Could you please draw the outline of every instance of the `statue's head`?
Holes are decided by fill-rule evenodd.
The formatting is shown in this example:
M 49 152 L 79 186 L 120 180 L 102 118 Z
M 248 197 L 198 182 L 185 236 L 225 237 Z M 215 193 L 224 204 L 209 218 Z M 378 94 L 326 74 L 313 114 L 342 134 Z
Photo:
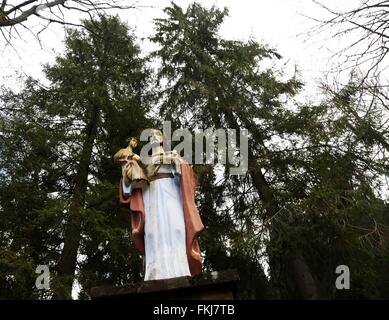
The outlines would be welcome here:
M 129 137 L 127 140 L 128 145 L 133 148 L 136 148 L 138 145 L 138 139 L 135 137 Z
M 156 145 L 161 145 L 163 142 L 164 137 L 162 131 L 158 129 L 151 129 L 150 136 L 150 143 Z

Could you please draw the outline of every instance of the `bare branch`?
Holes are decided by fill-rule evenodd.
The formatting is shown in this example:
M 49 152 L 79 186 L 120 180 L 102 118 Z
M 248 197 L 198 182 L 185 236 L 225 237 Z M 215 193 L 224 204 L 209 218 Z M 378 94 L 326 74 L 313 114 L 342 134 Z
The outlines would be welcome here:
M 16 31 L 16 28 L 26 22 L 31 16 L 35 16 L 45 21 L 39 31 L 33 30 L 34 36 L 38 39 L 40 34 L 49 27 L 52 22 L 66 26 L 73 26 L 85 28 L 82 24 L 69 20 L 70 14 L 77 12 L 83 15 L 87 15 L 93 21 L 93 13 L 98 13 L 103 14 L 110 10 L 120 10 L 135 9 L 141 7 L 138 0 L 119 0 L 101 1 L 79 0 L 47 0 L 43 3 L 38 4 L 38 0 L 25 0 L 16 5 L 9 4 L 6 0 L 2 0 L 0 10 L 0 27 L 3 37 L 8 36 L 6 40 L 8 44 L 12 37 L 11 32 Z M 22 28 L 29 27 L 25 23 Z M 61 9 L 66 9 L 65 13 Z M 47 14 L 41 14 L 42 11 Z
M 30 1 L 26 1 L 18 5 L 13 7 L 9 10 L 5 12 L 3 12 L 7 15 L 8 15 L 13 12 L 18 10 L 25 6 L 30 4 L 34 2 L 37 2 L 37 0 L 28 0 Z
M 317 27 L 311 30 L 310 34 L 326 29 L 334 30 L 331 39 L 341 39 L 344 44 L 343 48 L 333 54 L 332 59 L 336 57 L 341 59 L 337 67 L 337 71 L 342 71 L 355 68 L 366 67 L 365 74 L 366 79 L 372 75 L 379 74 L 388 51 L 389 33 L 389 1 L 365 0 L 356 4 L 356 8 L 344 11 L 337 11 L 323 4 L 321 0 L 311 0 L 331 16 L 325 20 L 309 17 L 317 23 Z
M 0 7 L 0 10 L 4 11 L 7 1 L 6 0 L 2 0 L 2 3 Z
M 12 19 L 0 20 L 0 27 L 4 27 L 16 25 L 27 20 L 30 16 L 35 15 L 33 14 L 37 15 L 37 10 L 39 6 L 35 5 L 18 16 Z M 67 0 L 54 0 L 56 1 L 49 2 L 44 5 L 47 8 L 53 7 L 63 3 Z

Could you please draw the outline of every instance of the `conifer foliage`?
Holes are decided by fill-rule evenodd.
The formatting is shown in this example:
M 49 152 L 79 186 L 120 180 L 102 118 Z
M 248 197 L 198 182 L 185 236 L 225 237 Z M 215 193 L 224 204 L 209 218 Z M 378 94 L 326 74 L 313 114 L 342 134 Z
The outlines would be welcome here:
M 358 101 L 359 88 L 351 81 L 347 86 L 330 91 L 321 103 L 297 103 L 294 98 L 305 88 L 297 75 L 287 75 L 275 66 L 282 58 L 278 52 L 253 40 L 246 42 L 221 38 L 219 30 L 229 12 L 214 7 L 207 9 L 195 3 L 184 10 L 173 3 L 164 10 L 166 17 L 155 20 L 155 32 L 151 39 L 158 48 L 146 58 L 129 28 L 115 17 L 100 16 L 98 20 L 84 21 L 87 28 L 69 32 L 64 53 L 44 69 L 48 85 L 28 78 L 17 92 L 2 88 L 0 106 L 0 298 L 71 299 L 72 285 L 76 279 L 80 288 L 79 299 L 88 299 L 91 287 L 105 284 L 118 285 L 141 280 L 142 268 L 138 253 L 132 247 L 130 233 L 130 213 L 119 206 L 117 189 L 121 171 L 112 162 L 112 155 L 123 146 L 127 137 L 139 135 L 142 130 L 170 120 L 175 128 L 200 129 L 213 128 L 236 129 L 246 128 L 249 133 L 249 160 L 247 174 L 239 176 L 229 175 L 229 163 L 217 171 L 210 165 L 193 165 L 199 179 L 196 200 L 206 229 L 200 237 L 205 271 L 236 268 L 240 275 L 239 297 L 247 299 L 270 298 L 388 298 L 389 278 L 386 269 L 389 263 L 388 196 L 381 192 L 388 170 L 387 151 L 380 119 L 378 101 L 362 104 Z M 52 275 L 51 290 L 41 291 L 35 288 L 35 267 L 48 264 Z M 350 290 L 337 290 L 335 284 L 338 265 L 348 265 L 352 280 Z

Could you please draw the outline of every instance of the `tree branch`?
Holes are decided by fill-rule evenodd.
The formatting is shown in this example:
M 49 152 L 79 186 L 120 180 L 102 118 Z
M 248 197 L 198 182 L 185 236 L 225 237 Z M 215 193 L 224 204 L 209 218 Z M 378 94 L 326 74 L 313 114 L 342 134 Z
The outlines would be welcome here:
M 32 3 L 38 1 L 36 0 L 28 0 L 30 1 L 26 1 L 18 5 L 13 7 L 9 10 L 4 13 L 7 15 L 8 15 L 13 12 L 16 11 L 21 8 Z
M 37 15 L 37 11 L 38 5 L 35 5 L 18 16 L 12 19 L 10 19 L 2 21 L 0 19 L 0 27 L 4 27 L 11 26 L 18 24 L 25 21 L 32 15 Z M 67 0 L 54 0 L 56 1 L 49 2 L 44 5 L 47 8 L 53 7 L 64 3 Z

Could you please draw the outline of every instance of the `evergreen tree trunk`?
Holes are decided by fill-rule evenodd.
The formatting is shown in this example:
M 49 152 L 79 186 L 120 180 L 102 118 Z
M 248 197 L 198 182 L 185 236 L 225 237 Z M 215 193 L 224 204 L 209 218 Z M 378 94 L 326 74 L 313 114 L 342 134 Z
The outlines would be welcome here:
M 286 264 L 293 272 L 292 277 L 299 292 L 299 295 L 304 299 L 315 299 L 319 298 L 317 286 L 312 273 L 305 258 L 304 257 L 301 252 L 295 252 L 293 251 L 285 256 Z M 280 206 L 277 202 L 274 196 L 270 186 L 257 163 L 255 161 L 255 157 L 251 148 L 249 148 L 249 166 L 248 170 L 254 186 L 258 193 L 263 203 L 268 218 L 275 216 L 280 211 Z M 236 129 L 240 128 L 235 118 L 231 112 L 231 108 L 224 108 L 223 112 L 228 122 L 228 126 Z M 251 127 L 246 118 L 242 117 L 238 117 L 246 126 Z M 272 241 L 273 229 L 277 227 L 277 223 L 276 225 L 270 227 L 269 233 Z M 261 138 L 257 137 L 256 142 L 263 146 L 264 144 Z M 273 257 L 269 257 L 270 264 L 272 264 Z M 280 259 L 275 259 L 273 260 L 277 261 Z
M 301 252 L 296 252 L 292 251 L 284 257 L 286 265 L 292 272 L 292 276 L 300 295 L 304 299 L 315 299 L 319 298 L 317 285 L 316 284 L 312 273 L 304 257 Z M 279 212 L 280 208 L 279 204 L 277 203 L 269 185 L 261 171 L 261 169 L 253 162 L 249 167 L 249 173 L 252 179 L 254 185 L 264 205 L 267 214 L 267 218 L 273 217 Z M 272 240 L 272 234 L 276 230 L 271 230 L 277 227 L 277 223 L 270 227 L 270 237 Z M 249 159 L 254 159 L 252 152 L 249 149 Z M 275 259 L 270 256 L 269 259 L 271 265 L 273 260 L 277 261 L 280 259 Z
M 297 251 L 298 252 L 294 252 L 287 256 L 287 261 L 290 265 L 290 269 L 293 273 L 295 282 L 300 294 L 301 298 L 306 299 L 319 299 L 319 295 L 317 286 L 312 273 L 306 261 L 301 252 Z
M 98 107 L 94 106 L 91 113 L 90 121 L 87 125 L 86 132 L 77 173 L 75 179 L 74 192 L 69 211 L 69 216 L 65 230 L 64 245 L 58 265 L 58 274 L 63 280 L 61 287 L 56 290 L 55 298 L 62 299 L 71 299 L 73 281 L 77 263 L 77 254 L 81 237 L 82 217 L 87 189 L 89 169 L 91 162 L 93 147 L 97 132 L 100 111 Z

